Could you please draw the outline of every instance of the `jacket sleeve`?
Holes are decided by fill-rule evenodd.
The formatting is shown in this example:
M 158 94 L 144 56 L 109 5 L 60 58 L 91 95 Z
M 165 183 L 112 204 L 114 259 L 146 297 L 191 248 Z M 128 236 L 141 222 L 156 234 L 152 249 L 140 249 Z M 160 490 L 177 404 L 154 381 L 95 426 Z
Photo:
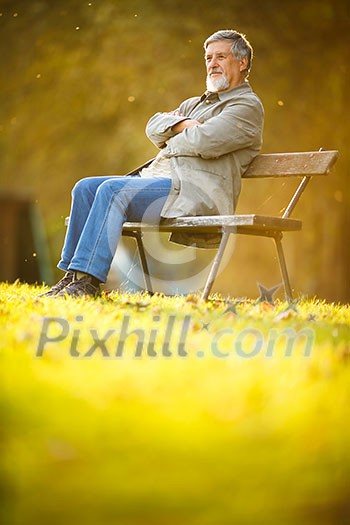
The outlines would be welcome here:
M 146 126 L 146 134 L 156 147 L 160 148 L 164 148 L 168 140 L 176 135 L 172 128 L 178 123 L 190 118 L 189 114 L 195 105 L 200 101 L 200 97 L 193 97 L 181 103 L 179 107 L 173 111 L 169 112 L 157 113 L 150 118 Z
M 164 148 L 168 140 L 176 134 L 172 129 L 177 123 L 190 118 L 185 116 L 178 114 L 179 110 L 175 110 L 174 112 L 164 113 L 156 113 L 148 122 L 146 128 L 146 134 L 156 147 L 160 148 Z
M 260 148 L 263 123 L 263 109 L 261 103 L 257 100 L 251 99 L 226 106 L 220 114 L 212 117 L 203 123 L 199 125 L 187 128 L 180 133 L 170 138 L 164 151 L 165 156 L 171 157 L 176 156 L 196 156 L 206 159 L 212 159 L 257 144 Z

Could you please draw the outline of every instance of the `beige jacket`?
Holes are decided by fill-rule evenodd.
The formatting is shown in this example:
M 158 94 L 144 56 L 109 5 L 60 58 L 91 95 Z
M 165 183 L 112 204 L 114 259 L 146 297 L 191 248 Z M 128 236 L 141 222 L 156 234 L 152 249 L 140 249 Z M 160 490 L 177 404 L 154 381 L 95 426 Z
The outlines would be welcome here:
M 241 175 L 261 149 L 264 113 L 261 101 L 252 90 L 249 84 L 246 80 L 244 83 L 230 90 L 217 93 L 210 93 L 186 100 L 173 113 L 156 113 L 147 123 L 146 134 L 170 161 L 172 180 L 172 187 L 161 214 L 164 219 L 185 216 L 218 215 L 234 214 L 241 187 Z M 173 131 L 172 126 L 186 118 L 198 120 L 202 125 L 190 127 L 177 134 Z M 187 235 L 184 237 L 174 233 L 171 240 L 185 244 L 194 244 L 200 247 L 209 247 L 208 242 L 194 242 Z

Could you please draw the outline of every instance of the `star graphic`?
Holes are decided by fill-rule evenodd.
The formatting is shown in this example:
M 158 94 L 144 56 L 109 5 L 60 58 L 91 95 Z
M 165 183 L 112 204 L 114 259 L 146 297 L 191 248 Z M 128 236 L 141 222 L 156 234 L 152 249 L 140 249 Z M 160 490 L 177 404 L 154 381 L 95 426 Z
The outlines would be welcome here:
M 202 320 L 202 326 L 201 330 L 204 330 L 209 331 L 209 328 L 210 322 L 203 322 Z
M 258 298 L 258 302 L 262 302 L 265 301 L 271 304 L 274 304 L 274 295 L 281 285 L 281 283 L 269 289 L 265 287 L 265 286 L 258 282 L 257 283 L 260 293 L 260 297 Z
M 224 312 L 223 311 L 223 315 L 228 314 L 226 313 L 231 313 L 235 315 L 238 315 L 238 313 L 236 309 L 237 302 L 229 302 Z

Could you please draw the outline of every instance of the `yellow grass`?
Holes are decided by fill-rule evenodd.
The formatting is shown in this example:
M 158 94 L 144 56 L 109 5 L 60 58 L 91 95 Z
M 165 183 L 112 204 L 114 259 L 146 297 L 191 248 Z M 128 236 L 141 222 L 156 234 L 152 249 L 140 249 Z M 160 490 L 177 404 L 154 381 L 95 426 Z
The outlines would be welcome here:
M 32 286 L 0 284 L 1 359 L 1 475 L 3 523 L 16 525 L 40 523 L 129 524 L 288 524 L 345 523 L 349 516 L 350 446 L 350 368 L 349 307 L 316 301 L 301 301 L 290 307 L 285 303 L 224 301 L 220 296 L 201 304 L 197 296 L 177 297 L 108 294 L 98 299 L 37 299 L 40 289 Z M 139 341 L 139 355 L 134 355 Z

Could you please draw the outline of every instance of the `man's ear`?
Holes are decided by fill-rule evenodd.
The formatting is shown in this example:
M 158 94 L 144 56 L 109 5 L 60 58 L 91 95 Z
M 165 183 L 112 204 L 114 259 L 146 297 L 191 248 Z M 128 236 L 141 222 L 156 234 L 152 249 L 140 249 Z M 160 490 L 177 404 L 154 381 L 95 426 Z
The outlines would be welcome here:
M 247 57 L 243 57 L 240 62 L 240 70 L 241 72 L 247 69 L 248 65 L 248 61 Z

